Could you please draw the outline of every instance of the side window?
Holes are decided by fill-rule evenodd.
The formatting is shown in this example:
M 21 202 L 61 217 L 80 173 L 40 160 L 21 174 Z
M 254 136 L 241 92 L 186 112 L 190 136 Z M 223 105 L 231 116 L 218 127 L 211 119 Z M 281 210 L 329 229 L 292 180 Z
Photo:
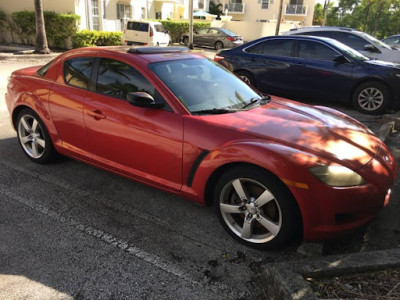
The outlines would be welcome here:
M 291 56 L 292 50 L 293 40 L 285 39 L 275 39 L 271 40 L 265 41 L 254 46 L 246 50 L 247 52 L 267 55 L 270 56 Z
M 197 33 L 202 34 L 207 34 L 208 33 L 208 29 L 201 29 L 197 31 L 199 32 Z
M 166 103 L 165 101 L 155 88 L 141 73 L 131 66 L 125 63 L 113 59 L 101 58 L 96 85 L 96 92 L 121 99 L 126 100 L 129 92 L 146 92 L 152 96 L 156 103 Z
M 368 42 L 362 38 L 356 35 L 350 33 L 342 32 L 338 32 L 337 35 L 337 40 L 356 50 L 364 50 L 364 46 L 369 43 Z
M 210 29 L 209 32 L 209 34 L 215 35 L 219 34 L 219 31 L 216 29 Z
M 321 43 L 312 41 L 299 40 L 298 43 L 298 56 L 299 58 L 303 58 L 317 60 L 332 61 L 332 60 L 338 53 L 332 49 Z
M 90 57 L 81 57 L 79 58 L 73 58 L 65 61 L 64 66 L 64 81 L 69 85 L 85 89 L 88 89 L 89 87 L 90 78 L 94 60 L 94 58 Z

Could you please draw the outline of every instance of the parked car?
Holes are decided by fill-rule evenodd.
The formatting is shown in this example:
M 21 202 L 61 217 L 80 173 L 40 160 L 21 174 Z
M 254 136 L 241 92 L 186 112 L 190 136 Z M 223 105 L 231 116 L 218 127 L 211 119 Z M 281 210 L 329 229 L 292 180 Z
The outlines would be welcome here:
M 262 38 L 230 50 L 225 50 L 216 55 L 215 60 L 225 67 L 234 72 L 246 82 L 256 87 L 261 91 L 277 95 L 326 101 L 351 102 L 355 108 L 364 113 L 373 114 L 380 114 L 387 108 L 398 108 L 400 104 L 400 66 L 393 63 L 371 60 L 353 49 L 335 40 L 321 37 L 301 36 L 277 36 Z
M 400 35 L 394 35 L 389 37 L 388 37 L 382 40 L 382 42 L 383 42 L 391 46 L 391 47 L 400 48 Z
M 375 59 L 392 62 L 400 63 L 400 51 L 373 37 L 363 32 L 351 28 L 333 27 L 326 26 L 328 27 L 313 27 L 295 28 L 283 33 L 283 35 L 306 35 L 326 37 L 335 39 L 358 51 L 371 59 Z
M 250 87 L 233 74 L 199 54 L 189 52 L 186 48 L 154 48 L 95 47 L 76 49 L 63 53 L 45 66 L 24 68 L 13 72 L 9 80 L 5 97 L 12 123 L 24 154 L 33 162 L 44 163 L 50 162 L 56 152 L 175 194 L 204 205 L 214 204 L 221 224 L 230 235 L 247 245 L 258 248 L 274 248 L 282 246 L 300 234 L 307 240 L 325 239 L 353 229 L 372 219 L 377 211 L 388 203 L 392 186 L 397 172 L 396 162 L 384 143 L 374 136 L 368 128 L 349 117 L 327 107 L 315 107 L 280 98 L 263 95 Z
M 217 28 L 213 27 L 211 28 L 201 29 L 193 32 L 193 44 L 199 46 L 206 46 L 215 48 L 216 50 L 220 50 L 224 48 L 232 48 L 243 44 L 242 37 L 229 30 L 222 28 Z M 190 34 L 186 33 L 181 36 L 181 41 L 185 46 L 189 46 L 189 35 Z
M 159 46 L 163 46 L 165 47 L 171 44 L 171 39 L 167 30 L 163 26 L 160 22 L 141 20 L 140 21 L 130 20 L 124 26 L 122 38 L 122 45 L 138 45 Z

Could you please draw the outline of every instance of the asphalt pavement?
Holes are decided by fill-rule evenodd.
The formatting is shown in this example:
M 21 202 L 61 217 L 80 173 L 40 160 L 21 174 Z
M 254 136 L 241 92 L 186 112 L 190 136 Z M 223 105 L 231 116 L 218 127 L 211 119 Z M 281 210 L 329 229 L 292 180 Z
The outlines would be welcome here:
M 400 192 L 399 179 L 394 183 L 391 204 L 380 212 L 375 220 L 351 234 L 336 240 L 314 243 L 293 244 L 281 251 L 257 251 L 241 245 L 231 239 L 220 226 L 212 208 L 203 208 L 169 194 L 142 185 L 67 158 L 60 158 L 55 164 L 37 166 L 26 158 L 19 147 L 15 132 L 11 127 L 4 101 L 0 101 L 0 299 L 189 299 L 310 299 L 315 297 L 303 278 L 308 274 L 327 274 L 322 272 L 331 270 L 332 274 L 368 271 L 400 265 Z M 57 55 L 14 54 L 17 48 L 0 53 L 0 94 L 3 100 L 8 77 L 13 70 L 30 65 L 44 64 Z M 388 117 L 361 115 L 350 107 L 333 105 L 337 109 L 349 114 L 364 123 L 377 133 Z M 398 132 L 394 132 L 385 140 L 399 162 L 400 154 L 400 138 Z M 216 52 L 208 49 L 198 49 L 212 59 Z

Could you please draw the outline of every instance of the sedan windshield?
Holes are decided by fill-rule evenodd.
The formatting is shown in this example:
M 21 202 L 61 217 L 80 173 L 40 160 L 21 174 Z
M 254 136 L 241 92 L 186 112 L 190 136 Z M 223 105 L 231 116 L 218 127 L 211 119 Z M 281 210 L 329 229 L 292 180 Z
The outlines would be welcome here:
M 196 114 L 209 114 L 230 113 L 247 107 L 247 104 L 256 102 L 260 103 L 264 98 L 261 96 L 236 76 L 214 62 L 207 59 L 186 59 L 184 60 L 178 60 L 159 62 L 150 64 L 149 67 L 165 84 L 191 113 Z
M 370 60 L 369 58 L 365 56 L 361 53 L 354 49 L 336 40 L 330 39 L 330 43 L 337 47 L 338 48 L 346 54 L 356 60 L 363 61 Z

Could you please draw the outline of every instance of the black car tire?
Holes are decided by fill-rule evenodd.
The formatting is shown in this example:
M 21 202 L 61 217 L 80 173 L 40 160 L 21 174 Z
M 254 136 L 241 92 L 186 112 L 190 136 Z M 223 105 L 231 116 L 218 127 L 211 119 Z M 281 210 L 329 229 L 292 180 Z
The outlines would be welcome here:
M 218 42 L 215 42 L 214 46 L 215 50 L 222 50 L 224 48 L 224 44 L 220 41 L 216 41 Z
M 302 225 L 299 208 L 295 200 L 290 192 L 287 188 L 278 178 L 264 170 L 254 166 L 237 167 L 230 169 L 221 176 L 216 186 L 214 193 L 214 202 L 219 220 L 223 227 L 233 238 L 250 247 L 261 249 L 274 249 L 279 248 L 287 244 L 292 240 L 300 236 Z
M 43 122 L 37 114 L 33 110 L 26 108 L 19 112 L 17 119 L 16 126 L 19 143 L 25 154 L 29 159 L 37 163 L 41 164 L 45 164 L 52 161 L 56 155 L 56 152 L 46 127 Z
M 185 46 L 189 46 L 189 36 L 188 38 L 187 36 L 183 38 L 183 43 Z
M 240 70 L 241 71 L 236 71 L 235 74 L 246 83 L 255 87 L 256 87 L 256 82 L 253 75 L 250 73 L 249 72 Z
M 390 103 L 391 101 L 391 95 L 387 87 L 382 83 L 373 81 L 369 81 L 361 84 L 356 88 L 353 94 L 352 101 L 354 107 L 359 111 L 366 114 L 374 114 L 374 115 L 383 113 Z

